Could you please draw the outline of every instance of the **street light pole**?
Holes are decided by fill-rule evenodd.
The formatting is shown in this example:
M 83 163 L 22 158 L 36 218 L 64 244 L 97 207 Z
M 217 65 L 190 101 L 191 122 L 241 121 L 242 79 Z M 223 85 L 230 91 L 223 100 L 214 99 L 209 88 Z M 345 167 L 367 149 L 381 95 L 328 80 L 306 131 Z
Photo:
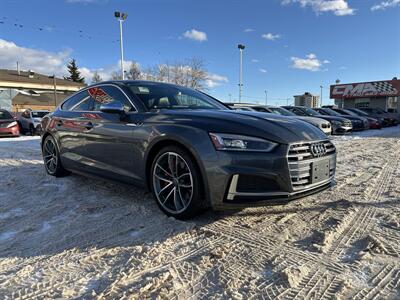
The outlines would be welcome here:
M 320 85 L 320 90 L 321 88 L 320 95 L 320 107 L 322 107 L 323 98 L 322 100 L 323 87 L 324 86 Z
M 114 14 L 118 21 L 119 21 L 120 33 L 120 42 L 121 60 L 121 70 L 122 80 L 126 79 L 125 78 L 124 66 L 123 65 L 124 61 L 124 57 L 123 40 L 123 31 L 122 24 L 126 19 L 128 14 L 116 11 Z
M 267 90 L 263 91 L 265 92 L 265 104 L 268 105 L 268 97 Z
M 243 51 L 245 48 L 246 47 L 242 44 L 240 44 L 239 43 L 238 48 L 240 52 L 240 62 L 239 79 L 239 103 L 241 103 L 242 94 L 243 84 Z

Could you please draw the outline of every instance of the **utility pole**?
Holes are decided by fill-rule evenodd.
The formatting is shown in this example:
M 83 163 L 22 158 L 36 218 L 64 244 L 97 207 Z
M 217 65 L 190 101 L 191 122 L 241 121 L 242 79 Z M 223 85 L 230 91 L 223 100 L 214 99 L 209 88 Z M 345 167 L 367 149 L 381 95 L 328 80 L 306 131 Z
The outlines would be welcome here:
M 232 100 L 232 95 L 233 94 L 229 93 L 229 101 L 231 104 Z
M 114 14 L 114 15 L 117 19 L 119 21 L 120 33 L 120 42 L 121 60 L 121 70 L 122 80 L 126 79 L 125 78 L 124 65 L 123 67 L 124 59 L 123 38 L 123 33 L 122 24 L 126 19 L 128 14 L 117 11 Z
M 268 105 L 268 97 L 267 90 L 263 91 L 265 92 L 265 104 Z
M 240 61 L 239 78 L 239 103 L 241 103 L 242 94 L 243 84 L 243 50 L 245 49 L 245 45 L 241 44 L 238 44 L 238 48 L 240 52 Z

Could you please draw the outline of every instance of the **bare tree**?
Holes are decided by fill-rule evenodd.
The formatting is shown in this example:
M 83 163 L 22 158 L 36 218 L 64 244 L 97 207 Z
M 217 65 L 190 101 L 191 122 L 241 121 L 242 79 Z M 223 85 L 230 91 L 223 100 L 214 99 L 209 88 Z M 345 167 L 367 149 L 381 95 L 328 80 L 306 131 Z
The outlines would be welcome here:
M 139 64 L 135 62 L 132 62 L 127 73 L 126 72 L 126 77 L 127 79 L 136 80 L 141 79 L 141 72 Z
M 111 74 L 111 80 L 121 80 L 122 78 L 121 73 L 117 71 L 113 71 Z
M 205 69 L 204 65 L 204 61 L 200 58 L 199 58 L 194 57 L 187 60 L 187 66 L 189 67 L 187 73 L 187 84 L 186 86 L 196 89 L 203 90 L 205 87 L 205 82 L 208 76 L 207 72 Z
M 93 74 L 91 81 L 93 83 L 97 83 L 103 81 L 103 80 L 100 75 L 99 75 L 97 71 L 96 70 Z
M 129 79 L 140 79 L 153 81 L 166 82 L 172 83 L 196 89 L 202 90 L 206 89 L 206 81 L 208 77 L 208 74 L 205 68 L 204 59 L 193 57 L 182 61 L 178 61 L 172 64 L 166 63 L 148 67 L 142 70 L 138 64 L 133 62 L 125 76 Z M 111 75 L 112 80 L 120 80 L 121 76 L 119 72 L 115 71 Z

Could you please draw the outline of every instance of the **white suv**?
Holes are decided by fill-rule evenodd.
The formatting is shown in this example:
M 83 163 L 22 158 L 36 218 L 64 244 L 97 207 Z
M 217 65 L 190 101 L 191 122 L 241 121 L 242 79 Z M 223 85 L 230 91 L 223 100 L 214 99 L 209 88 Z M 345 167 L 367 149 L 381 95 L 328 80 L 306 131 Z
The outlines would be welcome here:
M 47 110 L 35 110 L 27 109 L 20 115 L 18 119 L 21 129 L 22 133 L 29 133 L 32 135 L 34 135 L 41 132 L 41 121 L 43 117 L 49 113 L 51 112 Z

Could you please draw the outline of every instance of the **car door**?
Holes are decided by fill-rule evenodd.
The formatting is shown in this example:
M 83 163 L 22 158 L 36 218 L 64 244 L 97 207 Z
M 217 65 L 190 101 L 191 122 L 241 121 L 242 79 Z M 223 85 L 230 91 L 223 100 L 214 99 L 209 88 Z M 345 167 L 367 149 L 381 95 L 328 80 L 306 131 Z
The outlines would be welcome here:
M 87 152 L 88 152 L 84 138 L 84 134 L 88 129 L 87 125 L 88 121 L 85 117 L 85 113 L 90 113 L 93 105 L 93 100 L 86 89 L 72 96 L 62 104 L 61 109 L 56 111 L 53 115 L 53 122 L 52 126 L 57 130 L 55 136 L 59 147 L 61 159 L 65 168 L 76 169 L 83 169 L 87 164 Z
M 90 167 L 92 172 L 105 177 L 117 178 L 123 181 L 139 181 L 142 179 L 138 171 L 137 165 L 141 155 L 141 146 L 138 133 L 140 130 L 140 123 L 133 122 L 137 111 L 128 97 L 119 86 L 109 84 L 105 84 L 89 88 L 88 92 L 93 100 L 93 106 L 90 112 L 86 112 L 82 114 L 82 120 L 86 120 L 87 129 L 82 132 L 82 138 L 84 145 L 84 155 Z M 100 110 L 101 105 L 113 102 L 120 102 L 125 108 L 123 114 L 104 112 Z

